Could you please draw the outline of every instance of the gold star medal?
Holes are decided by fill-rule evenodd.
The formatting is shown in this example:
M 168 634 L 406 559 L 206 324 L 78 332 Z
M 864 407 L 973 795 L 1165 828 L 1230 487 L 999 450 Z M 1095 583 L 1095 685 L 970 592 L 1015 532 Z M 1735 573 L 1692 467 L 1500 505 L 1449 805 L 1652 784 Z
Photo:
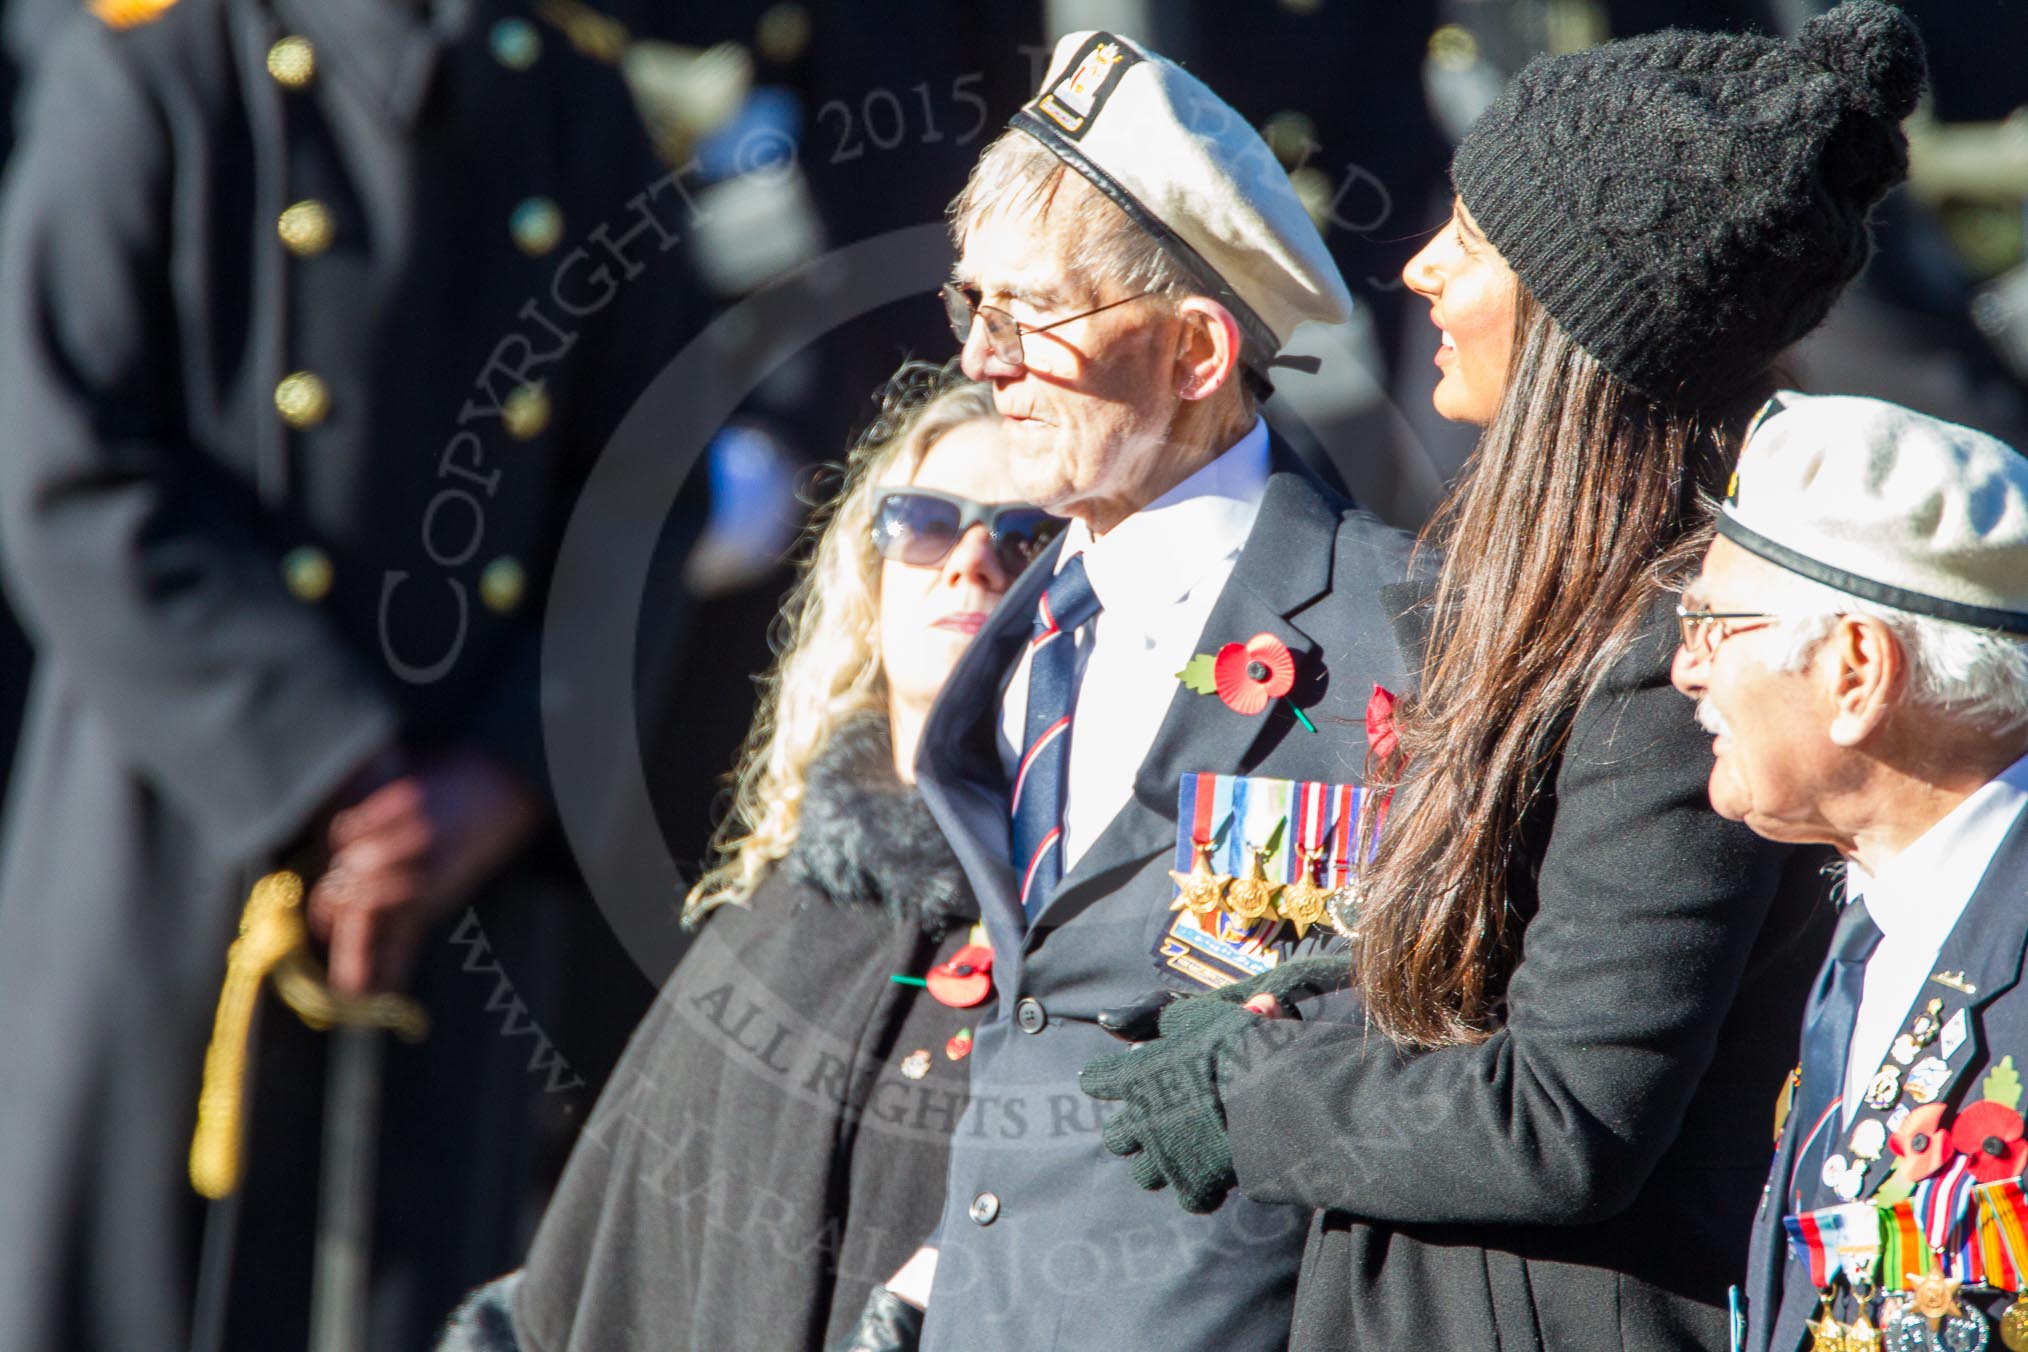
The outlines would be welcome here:
M 1937 1268 L 1925 1274 L 1908 1274 L 1910 1298 L 1913 1312 L 1925 1320 L 1933 1335 L 1946 1318 L 1961 1317 L 1964 1312 L 1957 1298 L 1958 1288 L 1962 1285 L 1961 1281 L 1949 1277 Z
M 1279 914 L 1294 927 L 1298 939 L 1303 938 L 1311 926 L 1329 923 L 1327 904 L 1332 894 L 1331 889 L 1318 883 L 1317 879 L 1327 851 L 1323 846 L 1314 849 L 1300 848 L 1295 880 L 1282 889 L 1278 900 Z
M 1250 845 L 1247 849 L 1247 862 L 1244 874 L 1230 883 L 1227 898 L 1227 911 L 1236 918 L 1250 924 L 1268 916 L 1273 912 L 1275 899 L 1282 885 L 1266 878 L 1262 860 L 1269 848 Z
M 1818 1318 L 1805 1326 L 1812 1337 L 1811 1352 L 1846 1352 L 1846 1332 L 1844 1326 L 1834 1318 L 1831 1311 L 1832 1295 L 1827 1289 L 1823 1294 Z
M 1227 888 L 1234 881 L 1231 877 L 1213 871 L 1209 860 L 1215 844 L 1212 840 L 1196 840 L 1192 842 L 1193 862 L 1188 874 L 1171 869 L 1168 874 L 1180 889 L 1171 911 L 1189 910 L 1201 920 L 1207 920 L 1222 909 Z

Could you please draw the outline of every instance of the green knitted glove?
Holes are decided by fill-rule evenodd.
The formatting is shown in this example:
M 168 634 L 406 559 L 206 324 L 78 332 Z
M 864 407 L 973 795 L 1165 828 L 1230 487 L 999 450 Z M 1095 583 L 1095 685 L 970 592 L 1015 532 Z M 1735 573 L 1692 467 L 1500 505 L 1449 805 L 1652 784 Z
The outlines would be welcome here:
M 1286 1013 L 1293 1014 L 1295 1002 L 1349 987 L 1351 983 L 1350 958 L 1345 952 L 1319 954 L 1283 962 L 1257 976 L 1207 992 L 1209 998 L 1240 1004 L 1263 992 L 1274 996 Z
M 1218 1089 L 1219 1057 L 1231 1054 L 1248 1034 L 1272 1022 L 1225 999 L 1201 996 L 1176 1001 L 1160 1014 L 1160 1037 L 1124 1052 L 1095 1058 L 1079 1073 L 1080 1088 L 1095 1099 L 1119 1101 L 1122 1106 L 1105 1124 L 1102 1137 L 1109 1152 L 1131 1158 L 1132 1177 L 1139 1186 L 1152 1190 L 1172 1185 L 1184 1210 L 1198 1215 L 1216 1210 L 1237 1181 Z

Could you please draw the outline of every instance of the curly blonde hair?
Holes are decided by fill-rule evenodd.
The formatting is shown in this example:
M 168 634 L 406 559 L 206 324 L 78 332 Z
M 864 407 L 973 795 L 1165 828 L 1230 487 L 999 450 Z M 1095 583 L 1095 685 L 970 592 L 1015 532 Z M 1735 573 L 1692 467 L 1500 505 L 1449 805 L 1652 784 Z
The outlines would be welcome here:
M 912 479 L 931 447 L 956 427 L 994 414 L 990 388 L 963 378 L 955 359 L 943 366 L 910 360 L 881 388 L 878 413 L 847 454 L 837 492 L 814 512 L 804 534 L 806 558 L 776 620 L 776 663 L 762 679 L 759 707 L 731 777 L 731 802 L 710 843 L 716 858 L 685 898 L 682 921 L 691 928 L 719 904 L 744 904 L 796 841 L 808 769 L 841 725 L 858 714 L 886 710 L 888 695 L 879 645 L 880 558 L 872 541 L 873 508 L 879 489 Z

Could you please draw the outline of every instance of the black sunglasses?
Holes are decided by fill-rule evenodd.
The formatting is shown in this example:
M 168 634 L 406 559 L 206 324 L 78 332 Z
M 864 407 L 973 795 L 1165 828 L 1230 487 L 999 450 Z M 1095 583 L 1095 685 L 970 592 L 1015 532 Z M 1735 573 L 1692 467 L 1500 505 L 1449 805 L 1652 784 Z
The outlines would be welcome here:
M 973 525 L 985 525 L 996 557 L 1010 576 L 1018 573 L 1060 533 L 1066 521 L 1025 503 L 979 503 L 966 498 L 922 488 L 886 490 L 875 502 L 872 535 L 877 552 L 886 559 L 918 566 L 933 566 L 943 562 Z

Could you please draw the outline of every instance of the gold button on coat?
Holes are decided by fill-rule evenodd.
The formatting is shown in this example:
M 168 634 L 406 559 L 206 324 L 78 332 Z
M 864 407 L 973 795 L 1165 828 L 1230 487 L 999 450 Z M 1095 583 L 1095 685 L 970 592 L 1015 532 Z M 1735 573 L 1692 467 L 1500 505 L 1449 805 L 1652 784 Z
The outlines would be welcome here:
M 302 429 L 313 427 L 322 422 L 329 414 L 331 403 L 329 388 L 321 377 L 312 372 L 298 371 L 285 377 L 276 387 L 274 399 L 277 410 L 285 422 L 293 428 Z
M 332 560 L 323 550 L 313 545 L 304 545 L 290 551 L 281 560 L 281 569 L 285 585 L 296 598 L 307 603 L 313 603 L 324 598 L 330 592 L 334 579 Z
M 314 48 L 308 39 L 299 35 L 290 35 L 279 40 L 270 47 L 266 63 L 270 76 L 286 88 L 300 89 L 308 85 L 314 76 L 316 63 Z
M 520 604 L 525 594 L 527 581 L 524 568 L 515 558 L 504 556 L 494 560 L 483 570 L 480 580 L 480 593 L 482 601 L 492 610 L 503 615 L 513 612 Z
M 510 234 L 519 248 L 531 257 L 540 256 L 554 249 L 563 236 L 564 224 L 561 208 L 549 197 L 536 196 L 525 199 L 511 213 L 509 222 Z
M 308 257 L 320 254 L 329 248 L 335 237 L 335 223 L 329 208 L 316 199 L 306 199 L 293 204 L 282 212 L 277 223 L 278 234 L 288 249 L 297 256 Z
M 509 435 L 518 440 L 529 440 L 539 435 L 547 425 L 552 409 L 550 398 L 541 382 L 521 385 L 508 396 L 502 408 L 502 421 Z

